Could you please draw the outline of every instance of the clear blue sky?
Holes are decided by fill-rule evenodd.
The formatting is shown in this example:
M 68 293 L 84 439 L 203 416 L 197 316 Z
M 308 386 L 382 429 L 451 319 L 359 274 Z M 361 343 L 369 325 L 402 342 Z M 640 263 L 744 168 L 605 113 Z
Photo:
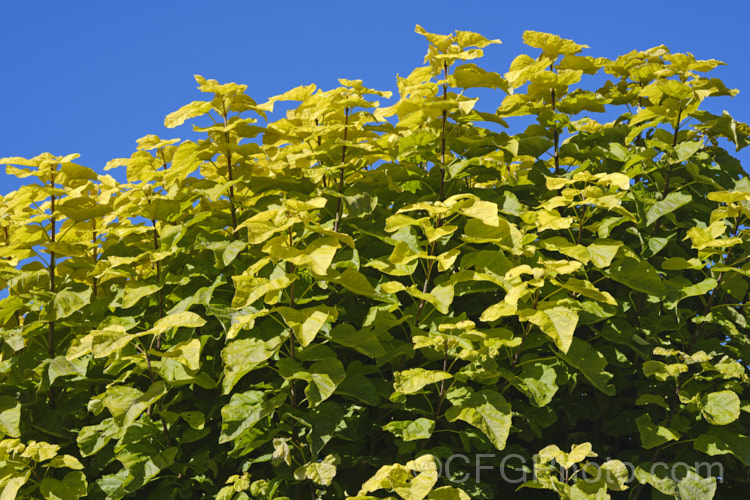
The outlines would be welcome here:
M 487 49 L 482 67 L 504 73 L 513 57 L 527 49 L 521 43 L 522 31 L 529 29 L 554 33 L 590 46 L 587 55 L 613 57 L 629 51 L 665 44 L 674 52 L 690 51 L 700 58 L 716 58 L 729 64 L 713 72 L 730 87 L 742 90 L 735 99 L 724 98 L 713 111 L 727 109 L 737 120 L 750 121 L 750 60 L 748 42 L 750 4 L 747 0 L 701 1 L 633 1 L 625 2 L 477 1 L 449 2 L 440 0 L 320 1 L 273 0 L 269 1 L 78 1 L 62 2 L 25 0 L 1 2 L 3 71 L 0 81 L 0 156 L 33 156 L 45 151 L 60 155 L 75 152 L 83 155 L 78 161 L 99 171 L 110 158 L 131 155 L 136 139 L 152 132 L 163 137 L 190 137 L 189 125 L 172 131 L 163 128 L 164 115 L 199 97 L 192 75 L 198 73 L 210 78 L 248 84 L 248 93 L 259 101 L 301 84 L 315 83 L 321 88 L 335 87 L 337 77 L 362 78 L 369 87 L 395 91 L 395 77 L 421 64 L 427 48 L 424 39 L 413 32 L 417 22 L 433 33 L 446 33 L 456 29 L 475 31 L 504 43 Z M 16 188 L 19 183 L 0 172 L 0 194 Z M 739 154 L 749 171 L 750 147 Z

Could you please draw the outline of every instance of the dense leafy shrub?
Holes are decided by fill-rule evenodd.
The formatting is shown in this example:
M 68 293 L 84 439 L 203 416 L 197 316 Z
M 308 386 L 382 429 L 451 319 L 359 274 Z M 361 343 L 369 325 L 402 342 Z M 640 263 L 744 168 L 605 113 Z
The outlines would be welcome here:
M 737 93 L 705 74 L 721 63 L 657 48 L 609 59 L 580 55 L 585 46 L 544 33 L 528 32 L 523 37 L 535 54 L 517 56 L 504 76 L 473 63 L 493 41 L 469 31 L 437 36 L 416 28 L 430 42 L 425 66 L 398 80 L 398 95 L 387 108 L 378 102 L 392 96 L 347 79 L 328 92 L 301 86 L 259 105 L 245 94 L 246 86 L 196 77 L 206 100 L 193 102 L 166 117 L 168 128 L 196 119 L 197 142 L 144 137 L 130 158 L 114 160 L 104 168 L 126 167 L 127 184 L 75 163 L 76 155 L 4 159 L 8 174 L 28 179 L 26 185 L 2 198 L 0 276 L 7 295 L 1 302 L 2 360 L 0 367 L 0 498 L 365 498 L 624 498 L 629 497 L 744 498 L 750 464 L 748 381 L 748 311 L 750 182 L 725 146 L 745 147 L 750 139 L 747 125 L 701 109 L 704 99 Z M 507 94 L 497 112 L 481 108 L 474 89 L 498 89 Z M 296 102 L 281 120 L 268 113 L 282 101 Z

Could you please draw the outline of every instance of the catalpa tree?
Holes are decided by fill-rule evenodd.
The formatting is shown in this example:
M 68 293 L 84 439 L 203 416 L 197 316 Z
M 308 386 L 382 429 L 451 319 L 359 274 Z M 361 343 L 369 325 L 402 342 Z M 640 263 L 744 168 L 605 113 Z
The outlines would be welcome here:
M 104 169 L 124 167 L 127 183 L 75 163 L 77 155 L 3 159 L 8 174 L 27 179 L 21 188 L 4 196 L 0 208 L 0 283 L 6 294 L 0 302 L 0 498 L 93 499 L 147 498 L 290 499 L 315 498 L 488 499 L 501 498 L 745 498 L 750 475 L 750 426 L 748 299 L 750 272 L 750 180 L 730 151 L 750 143 L 749 126 L 702 108 L 705 99 L 737 94 L 706 74 L 722 63 L 656 47 L 610 59 L 585 55 L 586 46 L 545 33 L 524 33 L 531 55 L 518 55 L 503 74 L 477 65 L 485 49 L 499 42 L 465 30 L 442 36 L 416 29 L 429 43 L 424 65 L 397 80 L 398 94 L 367 88 L 361 80 L 340 80 L 340 87 L 322 92 L 313 85 L 298 87 L 260 104 L 246 94 L 246 86 L 195 77 L 205 97 L 166 116 L 167 128 L 191 121 L 199 141 L 144 136 L 130 158 L 112 160 Z M 476 93 L 506 93 L 499 110 L 483 109 Z M 288 110 L 283 118 L 272 112 L 281 102 Z

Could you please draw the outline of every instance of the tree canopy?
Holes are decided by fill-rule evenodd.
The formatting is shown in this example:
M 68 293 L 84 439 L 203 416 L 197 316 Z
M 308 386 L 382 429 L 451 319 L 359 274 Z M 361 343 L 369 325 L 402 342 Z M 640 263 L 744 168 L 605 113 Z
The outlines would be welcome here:
M 130 157 L 112 160 L 101 172 L 75 163 L 77 155 L 3 158 L 8 174 L 28 180 L 0 202 L 0 285 L 8 294 L 0 303 L 0 498 L 93 499 L 148 498 L 401 498 L 406 500 L 487 498 L 744 498 L 750 475 L 750 424 L 748 298 L 750 279 L 750 181 L 732 152 L 750 144 L 750 126 L 701 108 L 706 99 L 737 94 L 708 73 L 722 63 L 671 52 L 663 46 L 610 58 L 585 55 L 587 47 L 545 32 L 524 33 L 531 55 L 518 55 L 505 73 L 478 66 L 483 51 L 500 42 L 465 30 L 439 36 L 416 28 L 429 45 L 424 65 L 397 79 L 397 95 L 342 78 L 331 91 L 303 85 L 259 103 L 246 94 L 247 86 L 195 76 L 204 97 L 166 116 L 167 128 L 192 122 L 197 141 L 143 136 Z M 479 96 L 491 91 L 505 94 L 499 109 L 483 109 Z M 126 183 L 103 172 L 125 167 Z

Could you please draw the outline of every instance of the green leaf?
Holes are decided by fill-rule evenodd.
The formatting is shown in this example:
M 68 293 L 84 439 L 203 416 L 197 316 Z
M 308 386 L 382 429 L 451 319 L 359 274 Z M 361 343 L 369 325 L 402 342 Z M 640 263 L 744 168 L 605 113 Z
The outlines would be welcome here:
M 415 420 L 397 421 L 392 421 L 385 425 L 383 429 L 406 441 L 412 441 L 430 438 L 435 427 L 435 421 L 425 418 L 419 418 Z
M 60 320 L 68 317 L 88 304 L 91 293 L 90 288 L 82 292 L 74 292 L 67 290 L 61 290 L 55 294 L 54 303 L 54 319 Z
M 81 428 L 76 439 L 81 455 L 85 457 L 93 455 L 103 448 L 108 442 L 118 434 L 119 430 L 112 418 L 107 418 L 98 424 L 87 426 Z
M 415 368 L 395 373 L 393 387 L 395 391 L 404 394 L 413 394 L 422 390 L 425 386 L 442 381 L 453 377 L 449 372 L 434 370 L 428 370 L 420 368 Z
M 346 379 L 337 386 L 337 394 L 349 396 L 370 405 L 376 405 L 382 400 L 376 389 L 372 381 L 365 375 L 367 369 L 360 362 L 356 361 L 351 363 L 347 366 Z
M 664 408 L 668 410 L 669 406 L 665 400 L 663 396 L 652 394 L 640 394 L 635 403 L 637 405 L 655 404 Z
M 254 338 L 243 339 L 235 340 L 227 344 L 221 351 L 221 357 L 224 364 L 224 378 L 222 382 L 222 389 L 224 394 L 229 394 L 236 383 L 246 374 L 260 367 L 279 350 L 282 344 L 282 338 L 277 337 L 266 341 Z
M 94 199 L 86 197 L 67 197 L 65 201 L 56 207 L 62 214 L 71 219 L 78 222 L 88 220 L 97 217 L 101 217 L 110 212 L 111 208 L 109 205 L 97 203 Z
M 442 314 L 448 314 L 450 306 L 454 297 L 454 290 L 453 283 L 447 283 L 434 287 L 432 291 L 427 293 L 422 291 L 415 285 L 405 289 L 412 297 L 430 304 Z
M 371 296 L 375 295 L 375 290 L 365 276 L 358 271 L 348 266 L 343 273 L 329 278 L 331 282 L 338 284 L 355 294 L 366 296 Z
M 488 390 L 483 390 L 474 393 L 457 405 L 453 406 L 446 411 L 446 419 L 450 422 L 461 420 L 466 422 L 483 432 L 498 450 L 504 449 L 511 425 L 512 412 L 510 404 L 496 391 Z
M 690 158 L 696 153 L 705 147 L 703 141 L 684 141 L 676 145 L 674 149 L 678 162 L 683 162 Z
M 706 294 L 717 287 L 718 283 L 716 279 L 712 278 L 707 278 L 702 281 L 698 283 L 684 287 L 680 291 L 681 298 L 685 298 L 695 296 L 701 296 Z
M 21 435 L 19 426 L 21 413 L 21 403 L 16 399 L 10 396 L 0 396 L 0 432 L 7 436 L 17 438 Z
M 324 461 L 310 462 L 297 468 L 294 472 L 295 478 L 299 480 L 309 479 L 315 483 L 324 486 L 330 486 L 337 471 L 336 465 L 332 462 L 334 462 L 333 456 L 329 455 Z
M 734 456 L 747 467 L 750 467 L 750 437 L 745 436 L 727 428 L 721 427 L 711 427 L 708 432 L 699 436 L 694 443 L 694 448 L 699 451 L 711 456 L 730 454 Z
M 647 227 L 656 222 L 659 218 L 676 210 L 692 201 L 692 195 L 679 192 L 671 192 L 662 200 L 658 201 L 647 210 L 646 215 L 646 225 Z
M 616 281 L 632 289 L 657 297 L 664 297 L 667 292 L 666 287 L 655 269 L 647 261 L 640 261 L 630 258 L 626 258 L 618 261 L 611 266 L 607 272 L 610 277 Z
M 222 254 L 222 262 L 225 267 L 232 263 L 239 254 L 247 245 L 247 243 L 239 240 L 236 240 L 227 245 Z
M 564 306 L 554 306 L 539 310 L 527 310 L 519 311 L 519 315 L 520 319 L 533 323 L 544 333 L 553 340 L 556 346 L 564 353 L 568 352 L 571 345 L 579 317 L 577 312 Z
M 323 326 L 330 321 L 335 321 L 338 314 L 337 310 L 324 306 L 318 306 L 314 307 L 301 309 L 294 309 L 287 307 L 280 307 L 276 309 L 281 315 L 286 323 L 292 330 L 302 347 L 308 346 L 315 338 Z
M 127 481 L 127 489 L 132 490 L 136 490 L 150 481 L 162 470 L 172 465 L 178 449 L 174 446 L 157 453 L 145 455 L 136 449 L 131 453 L 127 452 L 118 454 L 118 459 L 127 469 L 131 479 Z
M 442 486 L 431 491 L 427 497 L 427 500 L 470 500 L 471 498 L 464 490 L 451 486 Z
M 654 360 L 648 360 L 643 363 L 642 369 L 645 376 L 648 377 L 654 376 L 658 380 L 663 382 L 670 378 L 676 379 L 680 374 L 688 371 L 687 365 L 683 363 L 678 363 L 666 364 L 662 362 Z
M 580 262 L 585 265 L 589 263 L 591 259 L 590 254 L 588 249 L 582 245 L 572 243 L 560 236 L 555 236 L 540 241 L 540 246 L 547 250 L 556 251 Z M 594 251 L 600 251 L 598 248 Z
M 85 376 L 87 371 L 88 359 L 78 359 L 70 362 L 65 356 L 57 356 L 51 360 L 47 371 L 50 385 L 53 384 L 56 379 L 60 377 L 73 375 L 76 376 Z
M 597 267 L 601 269 L 609 267 L 612 261 L 617 254 L 622 245 L 621 242 L 610 240 L 600 239 L 589 245 L 587 248 L 588 253 L 592 263 Z
M 604 355 L 592 347 L 588 342 L 577 339 L 573 339 L 570 348 L 566 354 L 561 355 L 562 359 L 582 373 L 584 376 L 593 386 L 609 396 L 615 395 L 615 387 L 608 384 L 613 375 L 603 369 L 607 366 L 607 361 Z
M 184 365 L 187 370 L 194 371 L 200 370 L 200 364 L 201 340 L 194 338 L 178 344 L 172 347 L 167 351 L 163 351 L 149 350 L 149 354 L 151 355 L 175 359 Z
M 660 79 L 655 83 L 663 93 L 674 98 L 683 100 L 692 98 L 695 92 L 690 85 L 676 80 L 666 79 Z M 697 144 L 701 144 L 699 141 Z
M 701 396 L 701 414 L 708 423 L 714 425 L 726 425 L 738 419 L 740 414 L 740 400 L 738 396 L 735 392 L 728 390 L 724 390 Z
M 157 293 L 161 289 L 161 285 L 151 284 L 146 284 L 138 282 L 131 282 L 123 289 L 122 307 L 127 308 L 133 307 L 135 305 L 144 297 L 151 296 Z
M 465 224 L 463 239 L 470 243 L 495 243 L 504 248 L 513 250 L 517 249 L 520 245 L 522 234 L 516 227 L 503 218 L 499 218 L 499 224 L 495 226 L 488 225 L 477 219 L 471 219 Z
M 694 468 L 690 467 L 682 478 L 673 477 L 670 466 L 662 466 L 658 462 L 654 464 L 646 463 L 636 468 L 635 475 L 639 482 L 651 484 L 658 492 L 674 498 L 692 500 L 710 500 L 714 496 L 716 489 L 716 478 L 704 478 L 694 472 Z
M 442 486 L 430 492 L 426 500 L 470 500 L 471 498 L 466 492 L 460 489 L 450 486 Z
M 277 408 L 283 404 L 286 399 L 286 393 L 279 394 L 268 400 L 262 392 L 250 390 L 245 392 L 233 394 L 228 404 L 222 407 L 221 411 L 222 419 L 221 434 L 219 438 L 219 444 L 232 441 L 251 428 L 261 420 L 274 413 Z
M 330 335 L 332 341 L 341 345 L 352 348 L 369 357 L 373 358 L 385 355 L 386 351 L 376 336 L 371 329 L 363 329 L 358 331 L 352 325 L 344 323 L 340 323 L 331 330 Z
M 308 382 L 305 392 L 310 407 L 316 406 L 327 399 L 333 394 L 337 387 L 347 376 L 342 363 L 338 359 L 327 357 L 314 363 L 308 368 L 304 368 L 297 362 L 288 358 L 280 359 L 277 365 L 281 376 L 287 380 L 300 379 Z
M 56 468 L 67 468 L 75 470 L 80 470 L 85 468 L 78 459 L 70 455 L 65 454 L 56 456 L 50 461 L 49 466 Z
M 95 330 L 88 336 L 90 339 L 91 352 L 95 358 L 99 358 L 108 356 L 120 350 L 130 343 L 130 342 L 138 336 L 134 334 L 127 334 L 124 328 L 117 325 L 111 325 L 105 330 Z M 75 357 L 86 353 L 80 351 Z M 67 359 L 71 359 L 70 355 Z
M 109 410 L 116 424 L 121 427 L 127 427 L 133 423 L 147 408 L 163 397 L 166 393 L 166 387 L 163 381 L 157 381 L 152 384 L 145 393 L 133 387 L 116 385 L 111 387 L 104 393 L 102 401 L 103 405 Z
M 586 297 L 611 305 L 617 305 L 617 302 L 608 292 L 597 289 L 592 283 L 587 280 L 581 280 L 574 278 L 569 278 L 567 282 L 561 284 L 562 287 Z
M 531 404 L 538 407 L 542 407 L 550 403 L 559 388 L 556 383 L 556 372 L 552 367 L 543 363 L 534 361 L 527 361 L 523 363 L 522 373 L 518 376 L 509 370 L 502 368 L 498 370 L 506 380 L 529 398 Z
M 704 263 L 697 258 L 693 258 L 689 260 L 681 257 L 668 257 L 662 264 L 662 269 L 667 270 L 701 269 L 704 267 Z
M 74 471 L 66 474 L 62 481 L 53 478 L 45 477 L 41 482 L 39 488 L 41 495 L 47 500 L 76 500 L 86 496 L 88 483 L 83 473 L 79 471 Z
M 199 430 L 203 429 L 205 425 L 205 415 L 198 411 L 187 411 L 180 413 L 180 417 L 186 422 L 194 429 Z
M 705 478 L 690 470 L 687 475 L 678 481 L 677 486 L 680 500 L 708 500 L 713 498 L 716 492 L 717 487 L 716 482 L 716 478 L 713 477 Z
M 640 109 L 630 120 L 631 132 L 626 138 L 626 144 L 630 143 L 635 136 L 637 136 L 641 130 L 655 125 L 664 120 L 665 116 L 665 111 L 663 107 L 659 106 L 648 106 Z M 639 124 L 644 124 L 639 127 L 631 128 Z
M 679 440 L 680 435 L 667 427 L 654 424 L 648 414 L 644 414 L 635 419 L 639 431 L 642 444 L 645 449 L 650 449 L 670 441 L 674 441 Z
M 627 483 L 630 477 L 630 471 L 626 465 L 621 460 L 609 460 L 601 465 L 600 469 L 602 476 L 607 484 L 607 488 L 614 491 L 623 491 L 628 488 Z
M 526 394 L 530 396 L 533 404 L 541 408 L 551 402 L 558 389 L 556 382 L 557 375 L 554 369 L 549 365 L 539 362 L 530 362 L 526 361 L 521 371 L 520 377 L 526 388 Z

